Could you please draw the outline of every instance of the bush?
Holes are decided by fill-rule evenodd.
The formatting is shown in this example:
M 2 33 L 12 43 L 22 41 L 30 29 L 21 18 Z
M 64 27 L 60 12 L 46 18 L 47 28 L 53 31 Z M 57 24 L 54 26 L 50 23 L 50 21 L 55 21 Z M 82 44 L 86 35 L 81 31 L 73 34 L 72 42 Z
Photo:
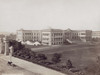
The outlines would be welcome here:
M 66 65 L 68 69 L 73 68 L 72 64 L 73 63 L 69 60 L 68 59 Z
M 53 53 L 52 62 L 55 63 L 59 63 L 61 61 L 60 57 L 61 59 L 61 54 L 55 53 L 54 55 Z
M 39 60 L 46 60 L 48 58 L 44 55 L 46 54 L 37 54 L 36 58 Z

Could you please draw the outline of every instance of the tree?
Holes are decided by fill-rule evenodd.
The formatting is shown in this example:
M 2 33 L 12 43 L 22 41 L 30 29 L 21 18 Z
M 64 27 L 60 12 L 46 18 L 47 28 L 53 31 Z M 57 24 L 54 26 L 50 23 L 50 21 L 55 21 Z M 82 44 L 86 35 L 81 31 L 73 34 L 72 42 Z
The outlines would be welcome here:
M 55 53 L 54 52 L 52 59 L 53 63 L 59 63 L 61 61 L 60 57 L 61 59 L 61 54 Z
M 20 50 L 24 48 L 25 46 L 20 43 L 22 42 L 18 42 L 15 40 L 10 40 L 9 42 L 9 46 L 13 46 L 14 48 L 14 52 L 18 50 Z

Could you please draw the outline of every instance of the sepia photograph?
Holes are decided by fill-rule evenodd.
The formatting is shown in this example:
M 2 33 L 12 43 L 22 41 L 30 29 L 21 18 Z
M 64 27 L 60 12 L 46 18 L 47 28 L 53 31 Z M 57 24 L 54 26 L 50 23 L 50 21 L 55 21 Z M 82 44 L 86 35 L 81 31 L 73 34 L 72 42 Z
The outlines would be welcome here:
M 100 0 L 0 0 L 0 75 L 100 75 Z

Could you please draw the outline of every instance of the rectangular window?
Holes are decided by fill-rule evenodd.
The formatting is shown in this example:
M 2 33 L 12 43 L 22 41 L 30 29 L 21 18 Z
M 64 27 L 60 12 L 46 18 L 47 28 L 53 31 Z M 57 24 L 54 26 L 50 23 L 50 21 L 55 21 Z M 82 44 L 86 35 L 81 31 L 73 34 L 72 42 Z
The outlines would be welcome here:
M 85 33 L 81 33 L 81 35 L 87 35 Z

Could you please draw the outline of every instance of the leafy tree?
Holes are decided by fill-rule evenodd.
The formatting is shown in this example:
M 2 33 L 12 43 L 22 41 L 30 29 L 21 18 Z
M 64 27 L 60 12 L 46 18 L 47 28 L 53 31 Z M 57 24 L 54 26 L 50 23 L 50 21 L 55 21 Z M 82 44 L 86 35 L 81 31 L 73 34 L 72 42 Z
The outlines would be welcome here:
M 9 42 L 9 46 L 13 46 L 14 48 L 14 52 L 18 50 L 20 50 L 24 48 L 25 46 L 20 43 L 22 42 L 18 42 L 15 40 L 10 40 Z

